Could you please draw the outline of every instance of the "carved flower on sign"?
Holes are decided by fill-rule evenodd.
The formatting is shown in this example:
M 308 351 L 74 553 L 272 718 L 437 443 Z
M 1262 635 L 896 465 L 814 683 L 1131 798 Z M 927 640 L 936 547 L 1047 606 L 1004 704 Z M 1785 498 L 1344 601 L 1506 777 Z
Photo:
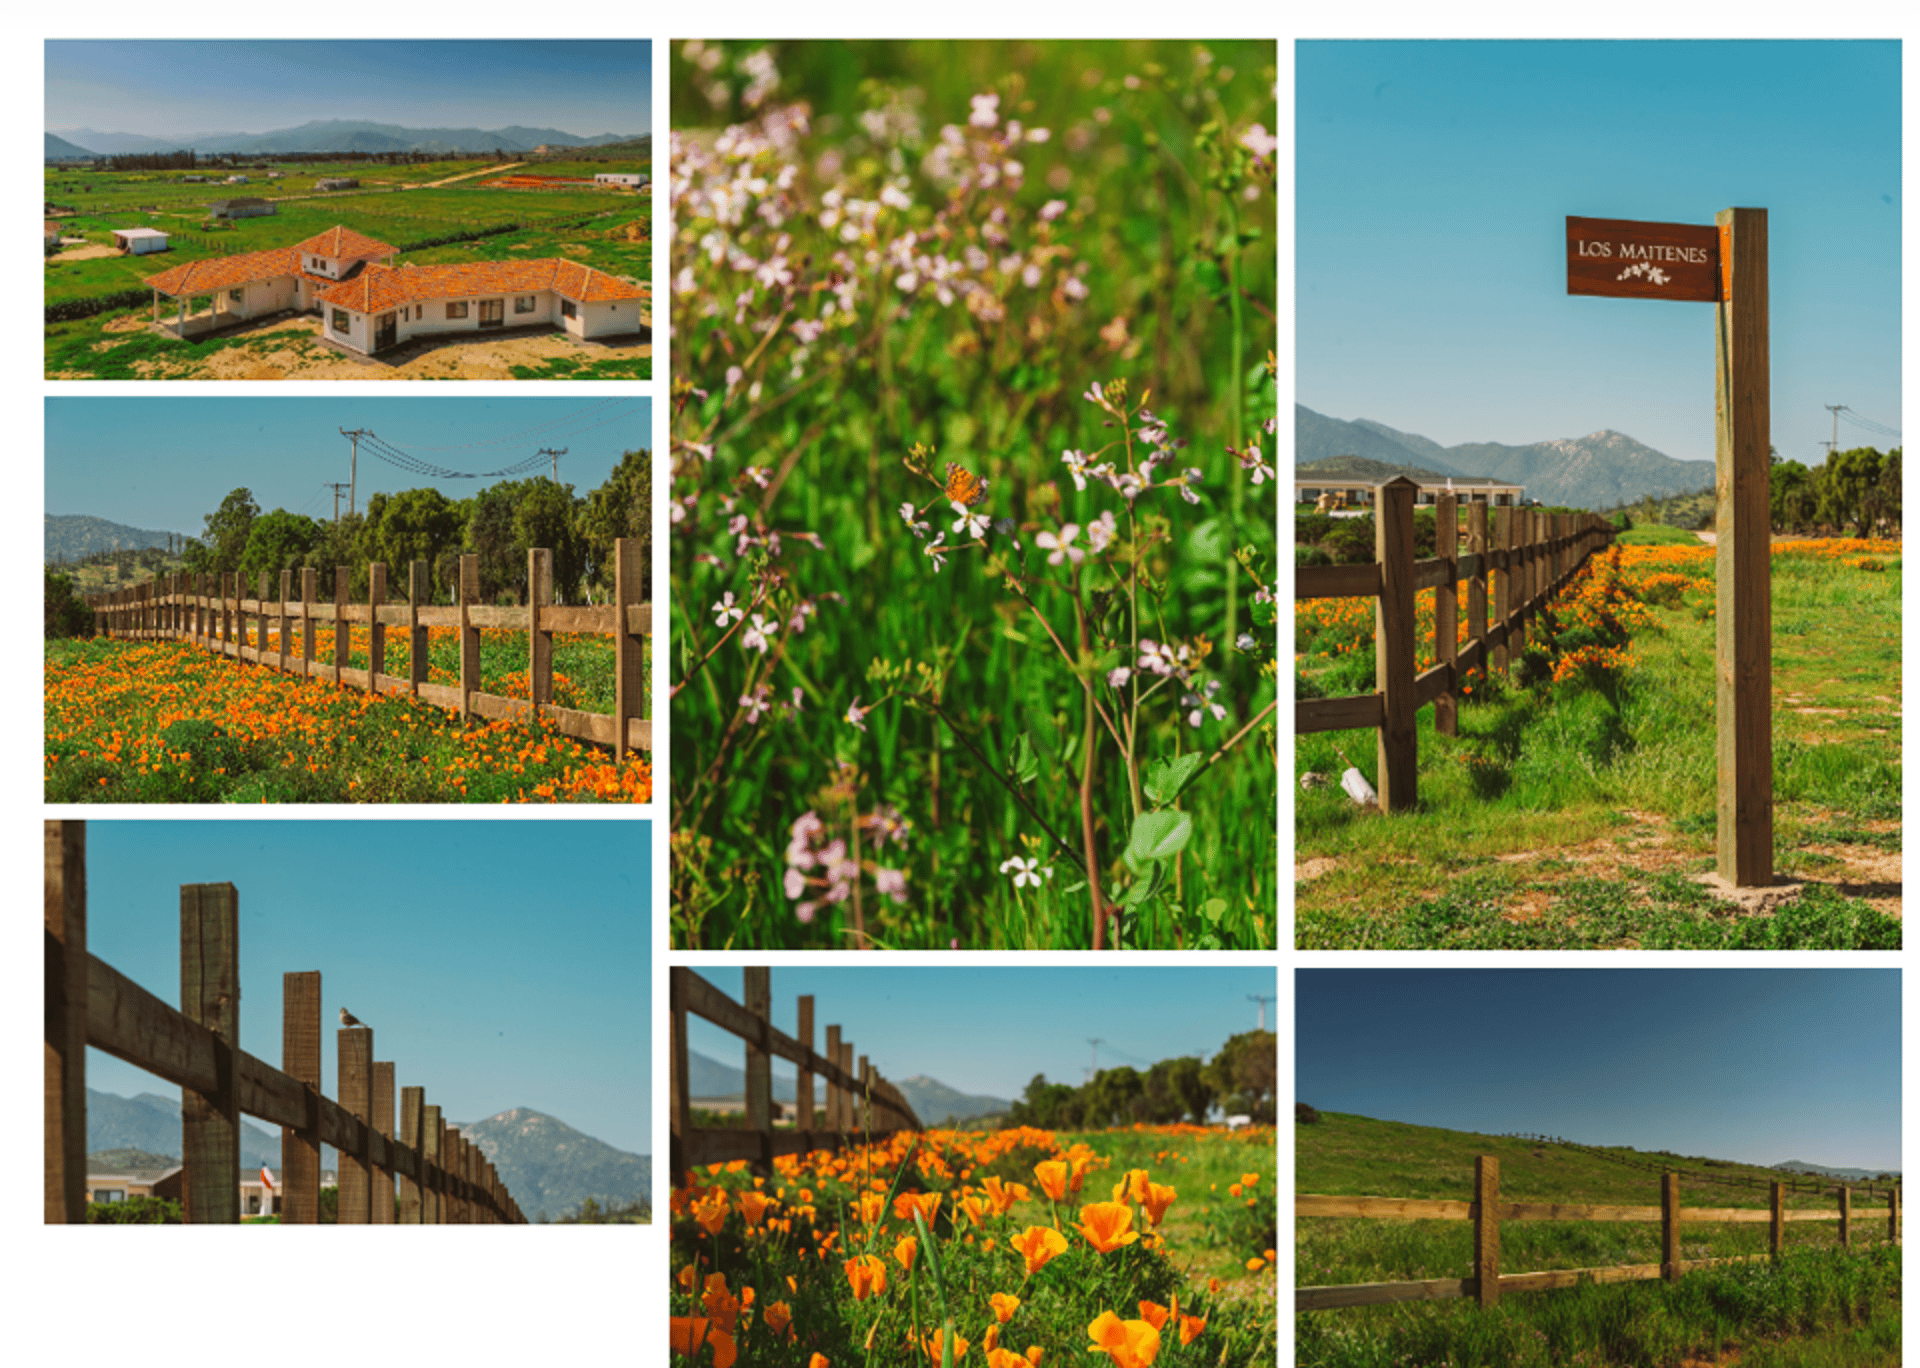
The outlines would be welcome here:
M 1654 285 L 1664 285 L 1670 282 L 1670 278 L 1665 272 L 1649 263 L 1641 262 L 1628 267 L 1617 276 L 1616 280 L 1625 280 L 1632 277 L 1645 276 Z

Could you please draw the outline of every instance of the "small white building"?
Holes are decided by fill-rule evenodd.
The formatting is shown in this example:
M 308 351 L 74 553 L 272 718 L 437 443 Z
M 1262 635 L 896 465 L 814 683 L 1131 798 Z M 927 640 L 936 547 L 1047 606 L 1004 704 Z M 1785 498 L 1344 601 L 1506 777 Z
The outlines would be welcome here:
M 207 207 L 208 213 L 214 217 L 232 220 L 247 217 L 274 215 L 277 211 L 274 202 L 258 197 L 234 197 L 211 202 Z
M 124 254 L 141 255 L 169 251 L 169 238 L 167 233 L 161 230 L 144 227 L 111 230 L 115 247 Z
M 596 173 L 593 180 L 598 184 L 637 189 L 648 183 L 648 176 L 638 173 Z

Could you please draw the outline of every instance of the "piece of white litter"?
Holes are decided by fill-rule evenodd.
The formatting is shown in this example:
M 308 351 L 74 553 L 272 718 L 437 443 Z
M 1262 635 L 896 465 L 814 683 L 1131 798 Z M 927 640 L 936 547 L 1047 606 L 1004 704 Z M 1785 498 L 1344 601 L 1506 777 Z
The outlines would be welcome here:
M 1342 777 L 1342 788 L 1357 805 L 1364 807 L 1377 805 L 1377 792 L 1357 768 L 1347 768 Z

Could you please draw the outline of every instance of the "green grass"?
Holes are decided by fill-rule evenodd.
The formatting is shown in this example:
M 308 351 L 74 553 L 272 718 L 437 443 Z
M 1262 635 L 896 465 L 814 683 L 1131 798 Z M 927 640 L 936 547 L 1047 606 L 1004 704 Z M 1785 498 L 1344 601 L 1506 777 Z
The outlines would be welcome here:
M 1900 1250 L 1885 1239 L 1885 1220 L 1855 1202 L 1853 1248 L 1836 1246 L 1837 1222 L 1789 1222 L 1785 1257 L 1686 1273 L 1677 1283 L 1641 1282 L 1505 1295 L 1490 1313 L 1464 1301 L 1408 1303 L 1296 1314 L 1296 1363 L 1338 1368 L 1438 1363 L 1463 1368 L 1578 1364 L 1598 1368 L 1673 1365 L 1734 1350 L 1743 1362 L 1865 1364 L 1898 1363 Z M 1322 1112 L 1319 1124 L 1296 1125 L 1297 1192 L 1471 1201 L 1475 1154 L 1498 1157 L 1503 1200 L 1657 1207 L 1658 1176 L 1578 1149 Z M 1296 1281 L 1302 1286 L 1471 1276 L 1473 1227 L 1467 1221 L 1306 1218 L 1295 1222 Z M 1660 1262 L 1659 1222 L 1526 1222 L 1501 1224 L 1502 1273 Z M 1767 1190 L 1694 1182 L 1687 1173 L 1772 1179 L 1771 1170 L 1696 1157 L 1675 1159 L 1685 1206 L 1766 1208 Z M 1767 1252 L 1766 1223 L 1683 1226 L 1683 1259 L 1738 1257 Z M 1825 1194 L 1788 1193 L 1789 1208 L 1834 1211 L 1837 1200 Z M 1674 1158 L 1616 1150 L 1607 1153 L 1641 1162 Z
M 1363 731 L 1300 736 L 1295 771 L 1329 774 L 1335 782 L 1296 799 L 1296 859 L 1312 869 L 1296 893 L 1296 941 L 1303 948 L 1572 948 L 1883 949 L 1900 945 L 1900 920 L 1864 900 L 1899 878 L 1879 873 L 1872 856 L 1898 850 L 1902 768 L 1898 746 L 1900 560 L 1872 572 L 1810 554 L 1784 553 L 1773 557 L 1775 869 L 1809 888 L 1771 917 L 1740 918 L 1713 904 L 1688 878 L 1714 869 L 1715 810 L 1712 562 L 1699 586 L 1679 594 L 1633 642 L 1636 663 L 1617 681 L 1483 687 L 1460 711 L 1458 737 L 1439 736 L 1429 708 L 1418 716 L 1419 805 L 1392 818 L 1354 808 L 1336 785 L 1349 760 L 1374 780 L 1374 738 Z M 1327 666 L 1317 680 L 1330 695 L 1350 691 L 1371 650 Z
M 906 903 L 865 895 L 867 933 L 887 948 L 1086 948 L 1093 921 L 1080 873 L 1001 779 L 1022 770 L 1021 795 L 1074 850 L 1082 848 L 1083 672 L 1099 680 L 1130 658 L 1124 593 L 1089 559 L 1084 593 L 1102 592 L 1087 660 L 1062 660 L 1047 634 L 1076 639 L 1073 596 L 1033 539 L 1112 511 L 1142 580 L 1140 638 L 1207 641 L 1227 718 L 1187 727 L 1176 689 L 1164 690 L 1139 712 L 1141 766 L 1216 749 L 1274 700 L 1271 618 L 1252 593 L 1274 577 L 1273 483 L 1255 486 L 1226 447 L 1266 437 L 1278 393 L 1264 363 L 1273 338 L 1272 182 L 1252 175 L 1253 200 L 1210 192 L 1197 129 L 1216 117 L 1236 131 L 1272 124 L 1272 43 L 1218 43 L 1198 65 L 1193 43 L 1061 44 L 777 44 L 776 61 L 794 74 L 778 99 L 809 99 L 817 131 L 797 162 L 836 147 L 859 195 L 878 194 L 880 166 L 855 117 L 901 87 L 924 93 L 924 139 L 967 115 L 973 94 L 999 93 L 1002 115 L 1051 130 L 1050 141 L 1021 147 L 1028 185 L 1005 206 L 1023 244 L 1046 239 L 1086 266 L 1084 303 L 1020 287 L 997 322 L 925 299 L 901 312 L 890 271 L 862 280 L 857 325 L 836 326 L 801 356 L 783 332 L 739 389 L 763 388 L 758 410 L 728 391 L 727 370 L 754 354 L 760 334 L 732 321 L 737 282 L 706 269 L 693 227 L 673 247 L 725 308 L 676 352 L 676 378 L 699 388 L 677 416 L 674 497 L 695 499 L 672 558 L 676 684 L 671 726 L 694 761 L 675 777 L 675 945 L 843 948 L 852 942 L 851 903 L 826 903 L 808 923 L 783 890 L 790 830 L 805 814 L 896 809 L 910 825 L 906 846 L 887 852 L 907 873 Z M 1277 943 L 1275 731 L 1270 716 L 1180 799 L 1194 832 L 1158 891 L 1125 918 L 1126 947 L 1261 948 Z M 784 537 L 775 567 L 816 610 L 764 681 L 781 706 L 798 694 L 801 712 L 734 726 L 762 662 L 733 640 L 694 674 L 719 639 L 713 604 L 752 597 L 753 563 L 737 553 L 721 501 L 739 503 Z M 1142 496 L 1134 529 L 1117 494 L 1067 479 L 1060 454 L 1113 440 L 1085 392 L 1119 379 L 1189 443 L 1173 465 L 1202 470 L 1199 506 L 1161 489 Z M 952 541 L 949 503 L 904 462 L 917 443 L 989 480 L 983 510 L 1019 529 L 1023 550 L 996 545 L 1029 574 L 1047 625 L 1023 605 L 983 554 L 965 554 L 937 573 L 897 510 L 908 501 Z M 1113 739 L 1100 731 L 1091 802 L 1096 868 L 1109 899 L 1152 884 L 1123 860 L 1137 812 Z M 804 314 L 813 318 L 835 242 L 798 213 L 792 255 L 816 262 Z M 676 73 L 677 125 L 716 128 L 736 114 L 706 110 Z M 926 229 L 947 191 L 913 177 L 908 220 Z M 1040 889 L 1015 888 L 1003 864 L 1033 857 L 1054 871 Z M 1229 210 L 1248 239 L 1244 251 L 1194 252 L 1193 242 L 1232 242 Z M 782 472 L 764 512 L 748 466 Z M 1043 226 L 1039 207 L 1056 194 L 1078 208 Z M 912 702 L 934 678 L 945 721 Z M 854 765 L 854 797 L 835 796 L 840 764 Z M 795 193 L 817 201 L 829 182 L 808 180 Z M 859 731 L 845 715 L 881 700 Z M 1256 637 L 1253 651 L 1229 649 L 1241 631 Z M 686 453 L 711 440 L 711 465 Z
M 1699 536 L 1695 532 L 1660 524 L 1640 524 L 1618 534 L 1617 541 L 1623 545 L 1701 545 Z

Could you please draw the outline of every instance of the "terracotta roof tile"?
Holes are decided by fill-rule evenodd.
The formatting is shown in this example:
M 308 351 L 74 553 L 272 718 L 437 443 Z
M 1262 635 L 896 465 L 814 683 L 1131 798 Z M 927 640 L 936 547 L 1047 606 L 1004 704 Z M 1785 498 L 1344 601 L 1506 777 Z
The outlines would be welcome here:
M 281 248 L 185 263 L 146 279 L 145 283 L 161 293 L 176 297 L 184 295 L 206 293 L 272 277 L 304 274 L 300 269 L 300 253 L 294 248 Z
M 398 248 L 339 225 L 297 244 L 295 251 L 332 258 L 366 257 L 378 256 L 385 257 L 397 254 Z
M 491 295 L 525 294 L 548 289 L 581 303 L 596 303 L 648 298 L 648 290 L 576 262 L 550 258 L 518 261 L 387 267 L 370 263 L 358 276 L 321 293 L 320 301 L 362 313 L 379 312 L 417 301 Z

